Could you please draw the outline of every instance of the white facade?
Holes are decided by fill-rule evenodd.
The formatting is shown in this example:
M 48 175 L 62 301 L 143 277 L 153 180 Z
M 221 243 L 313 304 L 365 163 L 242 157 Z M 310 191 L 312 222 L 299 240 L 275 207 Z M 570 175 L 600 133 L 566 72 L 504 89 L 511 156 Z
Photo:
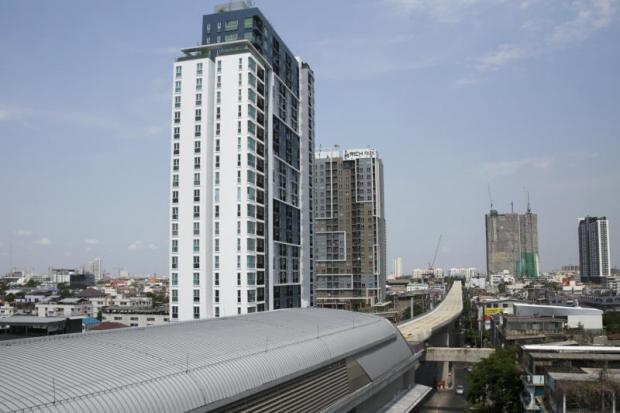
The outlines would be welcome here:
M 36 312 L 38 317 L 66 317 L 87 316 L 91 316 L 91 307 L 89 301 L 84 299 L 73 299 L 69 298 L 55 302 L 50 301 L 48 302 L 40 302 L 35 305 Z
M 173 118 L 171 148 L 172 154 L 170 208 L 171 219 L 170 270 L 170 314 L 172 321 L 235 315 L 280 308 L 287 297 L 279 296 L 284 291 L 295 291 L 292 306 L 310 306 L 311 242 L 309 196 L 309 166 L 311 150 L 305 134 L 312 126 L 312 119 L 304 121 L 305 102 L 294 96 L 272 72 L 268 63 L 246 41 L 208 45 L 184 50 L 185 56 L 174 63 L 172 109 Z M 275 96 L 285 94 L 297 111 L 299 142 L 299 166 L 294 166 L 274 154 L 274 128 L 272 119 L 278 106 Z M 299 213 L 299 240 L 290 243 L 275 241 L 275 202 Z M 302 77 L 309 73 L 302 63 L 296 62 Z M 282 250 L 288 255 L 276 259 Z M 290 126 L 290 120 L 281 120 Z
M 167 324 L 169 321 L 169 314 L 153 313 L 151 314 L 143 312 L 137 312 L 133 313 L 129 312 L 124 312 L 120 313 L 114 312 L 102 312 L 102 322 L 115 322 L 124 324 L 131 327 L 142 327 Z
M 392 278 L 398 278 L 402 277 L 402 261 L 401 257 L 398 257 L 393 260 L 393 267 Z

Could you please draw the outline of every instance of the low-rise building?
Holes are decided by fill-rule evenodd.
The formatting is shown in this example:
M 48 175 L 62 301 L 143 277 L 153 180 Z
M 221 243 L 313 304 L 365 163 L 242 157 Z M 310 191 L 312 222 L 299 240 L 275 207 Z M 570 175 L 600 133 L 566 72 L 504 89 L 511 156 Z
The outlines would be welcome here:
M 88 316 L 91 314 L 91 308 L 88 300 L 81 298 L 67 298 L 56 301 L 52 300 L 43 301 L 35 304 L 35 310 L 38 317 L 63 317 L 67 318 L 71 317 Z
M 602 331 L 603 327 L 602 319 L 603 311 L 597 309 L 581 307 L 576 307 L 549 305 L 543 305 L 524 303 L 513 303 L 514 315 L 518 316 L 543 317 L 551 317 L 560 318 L 566 320 L 566 327 L 570 329 L 580 329 L 594 331 Z
M 566 321 L 561 318 L 548 317 L 520 316 L 499 313 L 492 316 L 491 323 L 491 338 L 495 346 L 510 346 L 516 344 L 544 343 L 546 342 L 564 340 L 567 336 Z
M 90 317 L 96 317 L 103 308 L 112 305 L 112 297 L 111 297 L 103 291 L 97 289 L 89 288 L 77 294 L 77 298 L 83 298 L 88 300 L 91 306 L 91 310 Z
M 131 297 L 121 295 L 113 298 L 111 304 L 112 306 L 125 307 L 152 307 L 153 303 L 151 298 L 143 296 Z
M 579 412 L 592 411 L 594 404 L 583 404 L 584 398 L 579 395 L 581 385 L 587 382 L 597 383 L 602 390 L 606 379 L 618 383 L 616 372 L 620 369 L 620 347 L 601 346 L 545 345 L 537 344 L 519 346 L 519 364 L 524 373 L 522 377 L 524 386 L 521 399 L 525 412 Z M 601 369 L 605 369 L 607 377 L 601 380 Z M 597 409 L 602 406 L 602 400 L 596 403 Z M 612 411 L 604 409 L 600 411 Z
M 121 323 L 133 327 L 144 327 L 154 325 L 158 325 L 167 324 L 169 321 L 169 313 L 168 306 L 153 307 L 123 306 L 112 306 L 102 309 L 102 322 L 114 322 Z

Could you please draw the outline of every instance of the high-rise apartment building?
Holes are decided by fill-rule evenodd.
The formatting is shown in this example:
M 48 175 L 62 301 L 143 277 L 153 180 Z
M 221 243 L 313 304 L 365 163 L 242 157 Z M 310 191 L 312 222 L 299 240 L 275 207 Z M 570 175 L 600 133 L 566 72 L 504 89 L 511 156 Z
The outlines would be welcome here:
M 605 284 L 608 283 L 610 276 L 610 261 L 609 238 L 608 221 L 606 217 L 589 217 L 579 218 L 578 230 L 579 244 L 579 268 L 582 281 L 587 281 Z
M 315 303 L 320 306 L 353 309 L 369 306 L 384 299 L 386 278 L 386 250 L 383 182 L 383 165 L 375 150 L 369 149 L 341 151 L 337 149 L 319 151 L 316 155 L 313 174 L 314 184 L 314 217 L 315 221 L 314 246 L 315 277 L 314 282 Z
M 170 213 L 171 247 L 170 259 L 171 320 L 182 320 L 226 316 L 281 308 L 309 306 L 311 302 L 312 261 L 311 177 L 313 160 L 314 123 L 314 75 L 308 64 L 295 57 L 259 10 L 239 1 L 216 7 L 216 13 L 203 16 L 202 45 L 183 49 L 173 68 Z
M 516 277 L 527 277 L 531 278 L 538 277 L 539 271 L 538 235 L 537 226 L 537 214 L 531 212 L 529 206 L 527 212 L 523 214 L 511 213 L 501 214 L 493 209 L 485 215 L 486 233 L 487 269 L 487 275 L 498 274 L 507 271 Z
M 391 275 L 392 278 L 398 278 L 402 277 L 402 258 L 400 257 L 396 257 L 393 261 L 393 271 Z

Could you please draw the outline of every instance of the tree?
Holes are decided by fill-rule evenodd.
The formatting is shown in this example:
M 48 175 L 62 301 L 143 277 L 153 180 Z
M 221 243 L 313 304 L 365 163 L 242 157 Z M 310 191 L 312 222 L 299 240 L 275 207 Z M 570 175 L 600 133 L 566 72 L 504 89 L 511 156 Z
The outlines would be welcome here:
M 25 285 L 25 287 L 33 288 L 38 287 L 41 283 L 33 279 L 30 279 Z
M 500 294 L 504 294 L 505 293 L 507 289 L 505 284 L 504 282 L 500 282 L 498 285 L 498 291 Z
M 72 293 L 67 283 L 58 283 L 57 286 L 58 291 L 59 295 L 63 298 L 69 297 L 73 294 Z
M 506 413 L 521 412 L 521 403 L 519 397 L 522 390 L 522 383 L 520 377 L 520 372 L 515 362 L 515 348 L 498 349 L 491 356 L 475 365 L 468 378 L 471 385 L 466 399 L 472 404 L 473 411 L 480 413 L 502 412 Z

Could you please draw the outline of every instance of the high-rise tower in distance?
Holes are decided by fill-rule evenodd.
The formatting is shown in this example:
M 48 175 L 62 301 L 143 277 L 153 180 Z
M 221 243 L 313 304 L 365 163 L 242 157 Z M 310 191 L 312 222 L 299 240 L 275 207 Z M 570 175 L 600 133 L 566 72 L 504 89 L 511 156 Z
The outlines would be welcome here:
M 604 284 L 608 283 L 610 276 L 610 259 L 609 240 L 608 221 L 606 217 L 589 217 L 579 218 L 578 230 L 579 244 L 579 252 L 580 274 L 582 281 L 587 281 Z
M 532 213 L 528 205 L 527 213 L 523 214 L 511 213 L 500 214 L 497 210 L 493 209 L 485 215 L 486 233 L 487 267 L 487 275 L 498 274 L 507 271 L 516 277 L 538 278 L 539 270 L 538 234 L 537 227 L 537 214 Z
M 314 181 L 314 191 L 315 245 L 314 252 L 315 268 L 314 291 L 316 305 L 335 308 L 356 309 L 369 306 L 383 300 L 385 294 L 386 272 L 386 248 L 383 179 L 383 163 L 374 149 L 349 150 L 341 151 L 337 149 L 321 150 L 316 155 L 313 177 Z
M 182 320 L 217 317 L 283 308 L 311 305 L 311 249 L 312 243 L 311 184 L 314 132 L 314 76 L 308 64 L 295 57 L 260 11 L 244 2 L 231 2 L 216 8 L 215 13 L 203 16 L 202 45 L 183 49 L 173 68 L 170 213 L 171 247 L 170 259 L 171 320 Z

